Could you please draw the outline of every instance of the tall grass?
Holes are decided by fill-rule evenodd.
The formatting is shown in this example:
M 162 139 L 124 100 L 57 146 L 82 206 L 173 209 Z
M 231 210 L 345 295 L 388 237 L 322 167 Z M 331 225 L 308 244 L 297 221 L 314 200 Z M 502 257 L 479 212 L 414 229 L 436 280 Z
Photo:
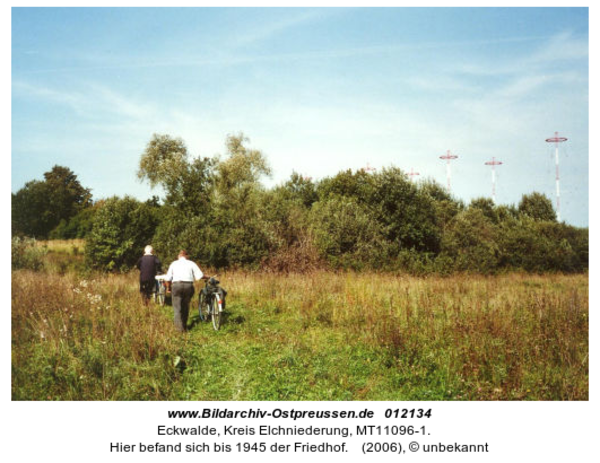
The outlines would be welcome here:
M 12 296 L 12 366 L 14 399 L 64 399 L 68 400 L 121 399 L 165 399 L 169 392 L 169 385 L 178 374 L 173 361 L 181 347 L 180 340 L 172 336 L 169 320 L 153 307 L 147 308 L 140 304 L 135 278 L 125 276 L 97 276 L 93 280 L 80 279 L 76 274 L 62 275 L 21 271 L 13 273 Z
M 373 349 L 389 368 L 388 373 L 402 382 L 402 389 L 411 398 L 462 399 L 586 399 L 588 392 L 588 309 L 587 276 L 538 276 L 515 274 L 494 277 L 466 276 L 420 278 L 372 274 L 337 274 L 324 272 L 306 276 L 279 277 L 271 275 L 257 278 L 232 275 L 229 279 L 235 293 L 249 295 L 248 306 L 271 305 L 274 319 L 290 319 L 286 324 L 297 339 L 303 339 L 303 333 L 314 332 L 316 346 L 320 338 L 328 332 L 338 333 L 340 344 Z M 390 397 L 396 397 L 393 391 L 387 391 Z
M 192 331 L 182 336 L 174 332 L 171 307 L 144 307 L 139 296 L 136 275 L 79 274 L 69 269 L 64 274 L 18 270 L 12 274 L 12 397 L 17 400 L 189 400 L 586 400 L 588 396 L 588 275 L 560 275 L 538 276 L 518 274 L 490 277 L 460 275 L 424 278 L 378 274 L 318 272 L 306 275 L 253 274 L 233 271 L 219 276 L 228 293 L 228 318 L 219 333 L 192 317 Z
M 40 240 L 37 242 L 38 246 L 44 248 L 50 252 L 74 255 L 77 255 L 83 252 L 85 245 L 85 239 L 71 239 L 69 240 Z

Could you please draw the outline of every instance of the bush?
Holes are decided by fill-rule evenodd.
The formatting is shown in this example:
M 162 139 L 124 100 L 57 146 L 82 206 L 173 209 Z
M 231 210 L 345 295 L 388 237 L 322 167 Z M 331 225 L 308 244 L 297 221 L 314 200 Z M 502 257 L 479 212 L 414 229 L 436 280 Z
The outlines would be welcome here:
M 95 214 L 99 208 L 96 205 L 82 210 L 76 215 L 68 220 L 62 219 L 56 228 L 51 231 L 49 235 L 49 239 L 74 239 L 85 238 L 92 228 Z
M 366 264 L 372 267 L 377 267 L 381 261 L 382 254 L 387 248 L 379 223 L 374 218 L 368 211 L 354 200 L 347 197 L 330 197 L 329 200 L 316 202 L 311 211 L 311 229 L 314 235 L 316 247 L 323 258 L 328 260 L 335 267 L 360 269 Z
M 374 187 L 371 191 L 371 195 L 366 198 L 366 202 L 372 210 L 384 233 L 389 242 L 398 244 L 401 249 L 413 249 L 420 252 L 431 253 L 438 253 L 440 249 L 441 231 L 439 224 L 440 220 L 436 215 L 436 209 L 434 199 L 427 191 L 422 191 L 408 179 L 406 175 L 400 169 L 392 167 L 383 170 L 374 175 Z
M 456 216 L 451 222 L 449 228 L 443 237 L 442 242 L 441 262 L 450 258 L 453 263 L 454 269 L 460 271 L 471 271 L 483 273 L 492 273 L 497 270 L 499 262 L 500 252 L 497 241 L 498 237 L 498 230 L 490 218 L 479 208 L 469 208 Z
M 586 229 L 580 229 L 553 221 L 544 221 L 534 219 L 524 215 L 521 220 L 506 221 L 502 224 L 499 239 L 502 257 L 502 266 L 513 269 L 524 270 L 530 272 L 545 272 L 550 271 L 573 272 L 585 271 L 588 267 L 588 237 Z
M 540 193 L 534 192 L 530 194 L 523 195 L 518 207 L 518 212 L 535 220 L 546 221 L 556 221 L 557 217 L 551 202 L 546 196 Z
M 47 249 L 37 246 L 36 240 L 32 238 L 13 237 L 11 243 L 11 265 L 13 270 L 20 269 L 41 270 L 45 264 L 43 259 L 47 252 Z
M 106 270 L 126 270 L 132 267 L 143 253 L 144 247 L 152 241 L 159 219 L 159 207 L 150 202 L 143 203 L 127 196 L 122 199 L 117 197 L 109 198 L 95 214 L 92 229 L 86 241 L 86 260 L 91 267 Z
M 307 189 L 295 191 L 289 186 L 293 183 L 289 182 L 282 187 L 266 192 L 262 196 L 260 208 L 265 225 L 269 249 L 268 255 L 262 263 L 263 269 L 279 272 L 309 272 L 321 267 L 322 263 L 310 227 L 309 212 L 312 205 L 310 201 L 311 193 L 314 189 L 308 182 L 297 176 L 292 178 L 295 183 Z

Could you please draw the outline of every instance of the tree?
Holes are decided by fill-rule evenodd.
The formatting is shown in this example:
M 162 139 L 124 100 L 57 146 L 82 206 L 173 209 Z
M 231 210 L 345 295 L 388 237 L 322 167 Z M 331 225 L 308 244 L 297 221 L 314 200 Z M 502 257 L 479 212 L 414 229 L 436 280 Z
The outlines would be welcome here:
M 252 191 L 260 187 L 260 179 L 264 176 L 271 176 L 271 170 L 262 152 L 258 150 L 253 150 L 246 147 L 244 143 L 250 140 L 241 133 L 234 135 L 228 135 L 226 141 L 227 152 L 226 159 L 222 161 L 217 165 L 218 179 L 216 184 L 218 193 L 225 196 L 229 199 L 243 199 Z
M 23 235 L 36 238 L 45 238 L 54 225 L 48 210 L 48 197 L 50 193 L 48 187 L 44 182 L 35 180 L 28 182 L 15 194 L 11 194 L 12 235 Z
M 268 251 L 267 231 L 260 209 L 260 195 L 263 191 L 260 181 L 261 176 L 271 174 L 266 160 L 260 151 L 247 148 L 245 144 L 248 140 L 242 133 L 235 135 L 229 135 L 226 140 L 227 153 L 224 160 L 206 158 L 190 160 L 186 146 L 181 139 L 174 139 L 167 135 L 154 135 L 141 156 L 138 177 L 149 181 L 152 186 L 162 185 L 166 193 L 165 205 L 162 211 L 163 219 L 156 232 L 156 247 L 170 254 L 184 247 L 196 258 L 208 264 L 220 267 L 235 264 L 251 265 L 261 261 Z
M 173 138 L 168 135 L 153 134 L 151 139 L 141 157 L 137 175 L 140 180 L 148 180 L 152 188 L 161 185 L 165 188 L 165 191 L 170 192 L 176 189 L 182 178 L 183 173 L 188 166 L 188 153 L 186 145 L 181 138 Z
M 527 216 L 535 220 L 550 221 L 556 221 L 557 217 L 551 202 L 545 195 L 534 191 L 533 193 L 524 195 L 523 196 L 518 206 L 519 213 Z
M 369 195 L 365 195 L 365 201 L 373 208 L 375 217 L 383 227 L 388 240 L 396 244 L 401 249 L 413 249 L 420 252 L 438 253 L 441 237 L 441 229 L 439 225 L 433 200 L 429 195 L 420 191 L 417 186 L 408 180 L 406 175 L 399 168 L 391 167 L 382 170 L 373 175 L 374 183 Z
M 29 182 L 21 189 L 12 195 L 12 228 L 13 234 L 20 234 L 40 238 L 46 238 L 49 234 L 62 220 L 67 221 L 92 204 L 92 195 L 90 190 L 82 186 L 75 175 L 69 168 L 56 165 L 48 172 L 44 173 L 44 181 L 33 180 Z
M 250 140 L 241 133 L 234 135 L 228 135 L 226 141 L 227 154 L 225 159 L 219 162 L 216 166 L 214 217 L 213 225 L 217 230 L 222 248 L 219 254 L 223 256 L 222 265 L 230 265 L 234 264 L 253 265 L 257 264 L 267 256 L 269 248 L 268 228 L 261 209 L 261 196 L 264 190 L 260 182 L 261 177 L 271 175 L 271 170 L 262 151 L 250 149 L 244 145 Z
M 442 233 L 443 234 L 451 220 L 460 212 L 464 209 L 464 204 L 461 202 L 454 199 L 449 193 L 447 189 L 436 182 L 432 180 L 424 180 L 418 184 L 419 192 L 431 198 L 435 211 L 436 221 Z
M 44 173 L 45 182 L 48 188 L 51 193 L 49 198 L 50 202 L 50 210 L 52 211 L 56 224 L 62 219 L 71 218 L 83 209 L 91 205 L 92 196 L 91 191 L 81 185 L 73 171 L 66 167 L 55 165 L 51 171 Z
M 287 200 L 297 201 L 306 208 L 309 208 L 319 199 L 315 183 L 310 178 L 306 178 L 295 172 L 293 172 L 288 180 L 281 186 L 275 188 L 274 190 L 280 194 L 282 199 Z
M 86 240 L 86 260 L 91 267 L 111 271 L 126 270 L 134 265 L 141 254 L 145 246 L 150 244 L 155 233 L 159 218 L 158 207 L 150 201 L 143 203 L 127 196 L 123 198 L 114 197 L 107 199 L 95 214 L 92 229 Z
M 334 176 L 323 179 L 317 186 L 318 195 L 320 200 L 325 200 L 329 197 L 334 196 L 338 197 L 341 196 L 353 198 L 359 201 L 363 202 L 372 196 L 375 185 L 375 177 L 363 170 L 353 172 L 349 169 L 340 172 Z
M 480 197 L 478 198 L 472 199 L 469 205 L 469 209 L 475 209 L 480 211 L 489 219 L 494 223 L 497 224 L 499 220 L 498 214 L 496 209 L 496 205 L 492 199 L 484 197 Z

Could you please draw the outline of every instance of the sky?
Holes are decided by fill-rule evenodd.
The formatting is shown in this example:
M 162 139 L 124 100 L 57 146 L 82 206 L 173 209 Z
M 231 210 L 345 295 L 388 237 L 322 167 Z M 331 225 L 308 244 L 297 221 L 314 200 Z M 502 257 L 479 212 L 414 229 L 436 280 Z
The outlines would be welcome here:
M 459 157 L 451 163 L 451 194 L 464 201 L 492 195 L 492 172 L 484 163 L 494 158 L 502 162 L 496 169 L 496 199 L 498 204 L 518 204 L 522 196 L 537 190 L 556 202 L 555 145 L 544 141 L 556 132 L 569 139 L 559 146 L 561 219 L 576 226 L 588 226 L 589 41 L 588 8 L 13 8 L 11 24 L 11 188 L 13 193 L 57 164 L 71 168 L 85 187 L 91 188 L 95 199 L 127 194 L 142 200 L 163 193 L 136 179 L 141 154 L 155 132 L 183 138 L 192 157 L 224 155 L 226 135 L 244 132 L 251 148 L 263 151 L 274 173 L 263 182 L 268 187 L 283 183 L 294 171 L 317 180 L 347 169 L 396 167 L 421 174 L 414 180 L 432 179 L 446 186 L 446 162 L 439 158 L 449 150 Z

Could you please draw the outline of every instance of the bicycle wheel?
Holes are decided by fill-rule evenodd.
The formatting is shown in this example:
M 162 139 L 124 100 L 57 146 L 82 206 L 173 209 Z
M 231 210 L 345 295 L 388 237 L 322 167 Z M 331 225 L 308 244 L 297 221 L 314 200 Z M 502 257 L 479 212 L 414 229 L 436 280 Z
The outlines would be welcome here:
M 214 330 L 219 330 L 221 324 L 222 316 L 222 302 L 221 298 L 218 293 L 214 293 L 211 298 L 211 317 Z
M 209 311 L 207 307 L 207 302 L 205 296 L 201 291 L 199 295 L 198 311 L 199 317 L 201 321 L 206 321 Z M 203 312 L 206 312 L 206 317 L 205 315 Z

